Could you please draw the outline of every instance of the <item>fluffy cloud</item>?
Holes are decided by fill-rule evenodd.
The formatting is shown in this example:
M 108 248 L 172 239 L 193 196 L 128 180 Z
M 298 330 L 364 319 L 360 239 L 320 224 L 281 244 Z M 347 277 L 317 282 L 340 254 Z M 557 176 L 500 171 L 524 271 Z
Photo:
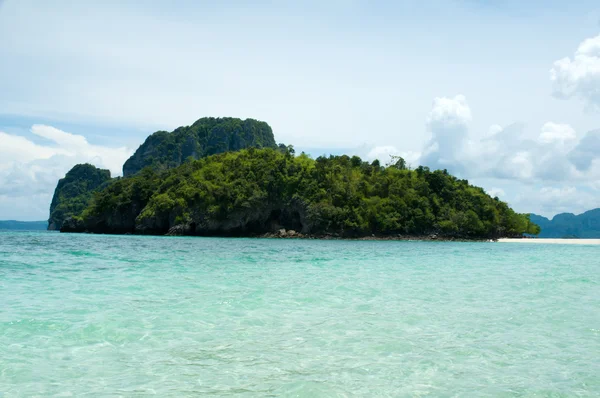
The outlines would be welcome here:
M 383 162 L 387 161 L 391 155 L 404 157 L 413 167 L 420 164 L 435 169 L 446 169 L 462 178 L 489 179 L 512 181 L 530 184 L 562 183 L 567 182 L 584 184 L 590 187 L 600 186 L 600 130 L 589 132 L 579 139 L 575 130 L 568 124 L 549 122 L 545 123 L 536 134 L 530 134 L 524 125 L 516 123 L 505 127 L 493 124 L 485 133 L 478 135 L 470 135 L 469 128 L 472 116 L 467 99 L 462 94 L 451 98 L 436 98 L 426 121 L 427 130 L 431 133 L 431 140 L 425 144 L 421 154 L 414 152 L 402 152 L 393 146 L 377 146 L 364 153 L 367 159 L 379 159 Z M 494 187 L 490 192 L 506 195 Z
M 590 132 L 579 142 L 575 131 L 570 125 L 551 122 L 545 123 L 535 139 L 529 138 L 523 125 L 515 124 L 502 128 L 496 125 L 492 126 L 487 133 L 477 137 L 470 137 L 468 126 L 472 116 L 465 96 L 457 96 L 453 98 L 439 98 L 435 100 L 431 111 L 427 119 L 427 126 L 432 134 L 432 139 L 424 148 L 421 164 L 433 168 L 446 168 L 462 177 L 473 178 L 490 178 L 516 180 L 529 183 L 542 182 L 578 181 L 591 182 L 600 178 L 600 168 L 596 164 L 600 159 L 600 132 Z
M 553 67 L 550 72 L 550 77 L 554 85 L 554 95 L 560 98 L 564 98 L 577 97 L 583 99 L 589 106 L 598 110 L 600 109 L 600 35 L 587 39 L 580 44 L 573 58 L 566 57 L 555 62 Z
M 537 140 L 542 144 L 557 144 L 563 146 L 569 142 L 573 142 L 577 139 L 575 131 L 571 126 L 564 124 L 560 124 L 549 122 L 542 127 L 542 131 Z
M 500 188 L 492 187 L 491 189 L 487 190 L 487 192 L 490 196 L 495 197 L 502 197 L 506 195 L 505 191 L 504 190 Z
M 33 125 L 30 132 L 48 142 L 44 144 L 38 144 L 25 137 L 0 132 L 0 219 L 43 219 L 47 217 L 48 210 L 52 195 L 58 179 L 62 178 L 71 167 L 78 163 L 90 163 L 102 168 L 110 169 L 112 175 L 120 175 L 122 165 L 132 152 L 126 148 L 113 148 L 90 144 L 83 136 L 68 133 L 50 126 L 40 125 Z
M 433 107 L 427 118 L 427 130 L 432 133 L 432 138 L 423 150 L 422 163 L 434 168 L 448 168 L 452 166 L 456 168 L 461 162 L 458 158 L 463 150 L 468 134 L 468 126 L 472 118 L 471 111 L 466 99 L 464 95 L 459 95 L 453 98 L 437 98 L 434 100 Z
M 493 124 L 484 134 L 472 134 L 469 130 L 472 114 L 467 99 L 462 94 L 449 98 L 436 98 L 426 121 L 426 128 L 431 134 L 431 139 L 424 146 L 421 154 L 416 152 L 404 153 L 393 146 L 379 146 L 360 152 L 368 159 L 378 158 L 385 163 L 391 155 L 403 157 L 414 167 L 420 164 L 435 169 L 446 169 L 462 178 L 467 178 L 488 189 L 488 193 L 508 201 L 519 211 L 530 211 L 550 216 L 563 211 L 581 212 L 600 205 L 597 198 L 600 191 L 600 129 L 580 136 L 569 124 L 550 122 L 544 123 L 536 134 L 528 131 L 524 125 L 517 123 L 503 127 Z
M 563 186 L 544 186 L 540 188 L 528 187 L 524 187 L 517 195 L 513 203 L 515 207 L 551 218 L 558 213 L 569 213 L 580 214 L 591 209 L 596 208 L 600 205 L 597 194 L 576 186 L 568 185 Z
M 600 130 L 596 130 L 587 133 L 577 145 L 569 154 L 569 159 L 575 166 L 578 170 L 584 172 L 590 170 L 594 161 L 600 160 Z

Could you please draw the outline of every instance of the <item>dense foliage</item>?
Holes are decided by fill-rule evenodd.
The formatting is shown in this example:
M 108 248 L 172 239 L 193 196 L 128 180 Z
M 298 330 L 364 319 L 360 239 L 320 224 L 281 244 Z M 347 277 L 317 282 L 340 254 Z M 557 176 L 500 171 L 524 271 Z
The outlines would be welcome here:
M 156 170 L 160 171 L 179 166 L 190 157 L 196 159 L 215 154 L 230 151 L 234 151 L 250 147 L 268 147 L 275 148 L 276 145 L 271 127 L 265 122 L 249 119 L 243 120 L 236 118 L 201 118 L 190 126 L 180 127 L 170 133 L 165 131 L 159 131 L 149 136 L 133 155 L 125 163 L 123 167 L 123 176 L 130 176 L 149 166 Z
M 545 238 L 600 238 L 600 208 L 591 210 L 579 215 L 575 215 L 570 213 L 564 213 L 556 215 L 552 220 L 532 213 L 530 219 L 541 227 L 541 232 L 539 236 Z
M 95 195 L 91 205 L 64 230 L 121 233 L 127 232 L 163 234 L 174 228 L 185 234 L 208 234 L 243 235 L 265 233 L 281 228 L 294 229 L 303 233 L 319 235 L 329 234 L 347 237 L 378 235 L 423 235 L 436 234 L 447 237 L 478 238 L 493 238 L 539 232 L 539 228 L 530 222 L 527 215 L 518 214 L 497 198 L 492 198 L 481 189 L 450 175 L 444 170 L 431 171 L 425 167 L 409 170 L 401 159 L 385 168 L 377 161 L 366 163 L 358 157 L 338 156 L 311 158 L 303 154 L 295 157 L 292 148 L 278 149 L 251 149 L 226 153 L 184 163 L 181 167 L 160 172 L 148 167 L 134 177 L 119 179 Z
M 97 168 L 89 164 L 78 164 L 69 171 L 64 178 L 60 179 L 55 190 L 50 209 L 50 216 L 48 222 L 48 229 L 53 230 L 59 230 L 64 220 L 73 215 L 81 213 L 88 205 L 94 191 L 108 183 L 111 180 L 110 171 Z

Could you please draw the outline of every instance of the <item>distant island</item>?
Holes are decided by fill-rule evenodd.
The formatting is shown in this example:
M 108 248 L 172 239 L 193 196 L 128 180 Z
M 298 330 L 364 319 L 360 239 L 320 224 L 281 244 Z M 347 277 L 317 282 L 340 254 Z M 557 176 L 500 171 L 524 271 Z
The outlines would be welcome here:
M 5 220 L 0 220 L 0 230 L 27 230 L 31 231 L 38 230 L 46 230 L 48 223 L 45 221 L 27 221 Z
M 600 207 L 578 215 L 567 213 L 558 214 L 551 220 L 545 217 L 534 214 L 530 215 L 530 220 L 541 227 L 541 232 L 538 236 L 541 238 L 568 238 L 591 239 L 596 239 L 600 238 Z
M 50 211 L 49 228 L 69 232 L 172 235 L 373 238 L 427 237 L 441 239 L 493 239 L 539 233 L 539 227 L 529 219 L 529 215 L 516 213 L 504 202 L 490 196 L 483 190 L 451 175 L 445 170 L 432 170 L 421 166 L 411 171 L 399 156 L 385 166 L 378 160 L 367 162 L 356 156 L 332 156 L 313 159 L 304 153 L 297 155 L 292 147 L 276 143 L 270 127 L 264 122 L 231 118 L 204 118 L 187 127 L 181 127 L 170 133 L 158 132 L 151 135 L 124 165 L 122 178 L 110 178 L 110 173 L 90 165 L 77 165 L 58 183 Z

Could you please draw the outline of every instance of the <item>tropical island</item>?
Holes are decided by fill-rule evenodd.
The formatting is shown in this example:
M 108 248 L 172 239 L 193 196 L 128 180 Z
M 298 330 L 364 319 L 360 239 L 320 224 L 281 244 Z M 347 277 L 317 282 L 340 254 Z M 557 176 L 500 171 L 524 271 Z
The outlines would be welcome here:
M 529 215 L 516 213 L 505 203 L 465 180 L 454 177 L 445 170 L 434 170 L 421 166 L 413 170 L 399 156 L 385 166 L 378 160 L 367 162 L 356 156 L 335 156 L 312 158 L 304 153 L 297 155 L 292 147 L 276 143 L 271 128 L 264 122 L 231 118 L 202 118 L 192 125 L 169 132 L 161 131 L 150 135 L 123 167 L 124 177 L 110 178 L 110 173 L 90 165 L 77 165 L 58 183 L 50 211 L 49 229 L 58 229 L 62 232 L 88 232 L 92 233 L 219 236 L 277 236 L 292 237 L 387 238 L 434 237 L 440 239 L 494 239 L 540 233 L 540 227 L 529 220 Z

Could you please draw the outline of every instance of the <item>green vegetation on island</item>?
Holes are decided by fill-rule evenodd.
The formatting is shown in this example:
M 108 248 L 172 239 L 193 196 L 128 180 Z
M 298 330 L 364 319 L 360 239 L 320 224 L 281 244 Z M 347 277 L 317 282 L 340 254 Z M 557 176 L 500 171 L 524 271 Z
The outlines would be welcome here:
M 567 213 L 558 214 L 551 220 L 542 216 L 531 214 L 530 219 L 541 227 L 540 238 L 572 238 L 589 239 L 600 238 L 600 207 L 578 215 Z
M 180 127 L 172 132 L 159 131 L 149 136 L 146 140 L 123 165 L 124 176 L 133 175 L 146 166 L 158 171 L 163 171 L 180 165 L 188 159 L 196 159 L 218 153 L 237 150 L 249 147 L 276 147 L 271 127 L 265 122 L 249 119 L 244 120 L 236 118 L 201 118 L 190 126 Z M 80 214 L 89 204 L 93 192 L 111 181 L 109 171 L 100 169 L 88 164 L 75 166 L 57 185 L 52 201 L 48 226 L 48 230 L 60 229 L 64 221 L 71 216 Z
M 250 119 L 222 118 L 202 118 L 190 126 L 178 128 L 171 133 L 160 131 L 152 134 L 123 165 L 124 177 L 111 179 L 109 172 L 90 165 L 77 165 L 58 183 L 50 210 L 49 228 L 70 232 L 210 235 L 245 236 L 267 234 L 283 230 L 293 230 L 295 235 L 352 237 L 375 236 L 436 236 L 448 238 L 481 239 L 539 233 L 539 227 L 530 221 L 528 215 L 518 214 L 497 198 L 492 198 L 481 189 L 450 175 L 444 170 L 431 171 L 426 166 L 409 171 L 403 159 L 397 158 L 386 168 L 377 161 L 368 163 L 355 156 L 335 156 L 313 159 L 303 153 L 296 157 L 292 146 L 276 145 L 271 128 L 267 123 Z
M 123 164 L 123 176 L 130 176 L 149 166 L 158 171 L 164 170 L 179 166 L 189 158 L 197 159 L 219 153 L 253 147 L 261 148 L 266 147 L 275 148 L 276 145 L 271 127 L 265 122 L 249 119 L 243 120 L 236 118 L 201 118 L 190 126 L 180 127 L 172 132 L 159 131 L 149 136 L 130 158 Z
M 90 164 L 78 164 L 69 171 L 64 178 L 60 179 L 54 193 L 50 208 L 50 216 L 48 222 L 48 230 L 56 230 L 60 229 L 64 221 L 71 216 L 80 214 L 89 204 L 91 198 L 94 191 L 104 186 L 111 180 L 110 171 L 97 168 Z
M 355 156 L 335 156 L 312 159 L 304 153 L 296 157 L 291 146 L 277 149 L 248 149 L 214 155 L 198 160 L 190 160 L 173 169 L 147 167 L 131 177 L 117 179 L 103 189 L 96 192 L 87 208 L 63 224 L 61 231 L 75 232 L 206 235 L 249 236 L 270 233 L 283 229 L 292 230 L 305 235 L 350 237 L 375 236 L 425 236 L 434 234 L 448 238 L 481 239 L 539 233 L 539 227 L 529 221 L 529 216 L 515 213 L 507 204 L 486 194 L 484 190 L 452 176 L 444 170 L 431 171 L 426 167 L 409 170 L 401 158 L 385 168 L 378 160 L 368 163 Z

